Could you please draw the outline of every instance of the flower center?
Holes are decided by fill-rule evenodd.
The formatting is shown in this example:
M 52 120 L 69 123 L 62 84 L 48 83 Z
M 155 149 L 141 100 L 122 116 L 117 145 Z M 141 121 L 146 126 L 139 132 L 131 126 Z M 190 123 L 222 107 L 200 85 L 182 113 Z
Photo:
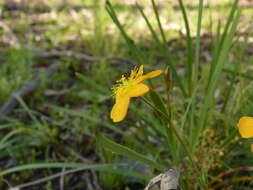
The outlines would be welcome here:
M 116 82 L 117 84 L 112 87 L 112 91 L 114 96 L 118 96 L 118 95 L 122 96 L 128 92 L 137 84 L 138 84 L 138 78 L 140 78 L 143 74 L 143 66 L 138 67 L 140 68 L 134 68 L 134 70 L 132 70 L 130 76 L 127 78 L 123 75 L 120 80 L 117 80 Z

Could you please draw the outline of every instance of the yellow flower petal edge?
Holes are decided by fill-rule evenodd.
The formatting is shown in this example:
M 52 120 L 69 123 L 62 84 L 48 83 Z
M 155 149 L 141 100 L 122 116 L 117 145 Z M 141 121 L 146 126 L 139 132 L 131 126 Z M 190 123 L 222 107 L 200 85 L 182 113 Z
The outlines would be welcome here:
M 135 85 L 127 94 L 127 96 L 132 97 L 137 97 L 141 96 L 145 94 L 149 91 L 149 87 L 146 85 L 142 83 Z
M 116 102 L 113 107 L 110 114 L 110 118 L 114 121 L 112 122 L 118 122 L 122 121 L 125 117 L 127 113 L 128 108 L 130 101 L 130 97 L 121 97 L 119 98 L 120 97 L 116 98 Z
M 116 100 L 110 114 L 110 118 L 114 121 L 112 122 L 118 122 L 122 121 L 125 117 L 126 116 L 131 97 L 137 97 L 141 96 L 145 94 L 149 91 L 149 87 L 143 83 L 142 82 L 147 79 L 153 78 L 160 75 L 164 71 L 160 70 L 156 70 L 144 75 L 143 74 L 143 65 L 142 65 L 138 68 L 134 68 L 136 69 L 132 70 L 130 76 L 127 78 L 123 75 L 121 79 L 117 81 L 116 80 L 117 84 L 113 86 L 112 90 L 115 98 Z
M 244 138 L 252 138 L 253 136 L 253 117 L 248 117 L 244 116 L 246 117 L 241 117 L 237 125 L 237 126 L 239 130 L 239 132 L 243 139 Z
M 139 78 L 139 82 L 141 82 L 147 79 L 153 78 L 157 76 L 158 76 L 164 72 L 161 70 L 156 70 L 154 71 L 153 71 L 145 75 L 144 75 Z

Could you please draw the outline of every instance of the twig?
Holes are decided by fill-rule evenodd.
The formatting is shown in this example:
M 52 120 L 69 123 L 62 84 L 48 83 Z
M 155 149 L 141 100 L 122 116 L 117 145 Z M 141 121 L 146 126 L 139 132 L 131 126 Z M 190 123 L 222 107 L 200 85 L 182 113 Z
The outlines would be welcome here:
M 0 109 L 0 116 L 8 116 L 18 104 L 17 97 L 23 98 L 38 88 L 40 84 L 41 80 L 41 74 L 45 73 L 47 79 L 48 78 L 54 73 L 54 72 L 58 70 L 58 69 L 61 65 L 61 63 L 57 61 L 46 69 L 44 69 L 38 72 L 33 80 L 24 85 L 21 89 L 13 93 L 7 101 L 8 102 L 4 103 Z
M 52 51 L 47 51 L 40 53 L 39 52 L 36 56 L 35 54 L 35 59 L 41 59 L 53 57 L 65 56 L 70 57 L 74 57 L 82 59 L 88 62 L 98 62 L 105 61 L 114 60 L 126 63 L 132 65 L 137 65 L 135 62 L 129 59 L 124 58 L 117 56 L 113 56 L 99 57 L 95 57 L 88 55 L 84 53 L 77 52 L 68 50 L 61 50 L 63 51 L 55 50 L 50 50 Z
M 10 189 L 12 186 L 6 179 L 2 178 L 1 179 L 2 181 L 7 184 Z
M 86 182 L 87 190 L 94 190 L 93 186 L 92 185 L 91 180 L 89 180 L 90 178 L 89 173 L 84 173 L 84 176 L 83 174 L 82 179 Z
M 222 172 L 217 176 L 210 182 L 210 186 L 211 186 L 215 183 L 219 181 L 221 182 L 224 181 L 222 178 L 227 175 L 237 172 L 244 171 L 253 171 L 253 167 L 248 166 L 250 167 L 244 166 L 246 167 L 233 168 L 229 170 Z
M 99 61 L 102 59 L 94 57 L 93 57 L 86 54 L 81 53 L 68 50 L 61 50 L 63 51 L 55 50 L 50 50 L 52 51 L 47 51 L 40 53 L 36 55 L 35 54 L 35 58 L 39 59 L 44 58 L 56 57 L 63 56 L 71 57 L 75 57 L 86 60 L 87 61 L 93 62 L 95 61 Z
M 102 189 L 99 184 L 98 179 L 97 173 L 95 171 L 91 170 L 91 174 L 93 179 L 93 184 L 95 188 L 95 190 L 102 190 Z
M 20 189 L 26 187 L 32 186 L 38 184 L 45 182 L 49 180 L 51 180 L 55 178 L 60 177 L 63 175 L 65 175 L 81 171 L 86 170 L 88 169 L 85 168 L 78 168 L 74 169 L 71 169 L 66 171 L 62 171 L 53 175 L 42 178 L 35 181 L 30 182 L 19 185 L 13 188 Z
M 64 168 L 62 168 L 61 176 L 60 177 L 60 190 L 64 190 L 64 173 L 66 170 L 65 166 Z
M 72 152 L 70 153 L 72 153 L 79 159 L 83 162 L 86 163 L 90 164 L 94 164 L 94 162 L 93 161 L 86 158 L 82 156 L 77 152 L 73 150 L 69 147 L 65 147 L 70 151 Z M 102 189 L 99 184 L 97 174 L 94 170 L 92 170 L 90 171 L 93 179 L 93 184 L 95 188 L 95 190 L 102 190 Z

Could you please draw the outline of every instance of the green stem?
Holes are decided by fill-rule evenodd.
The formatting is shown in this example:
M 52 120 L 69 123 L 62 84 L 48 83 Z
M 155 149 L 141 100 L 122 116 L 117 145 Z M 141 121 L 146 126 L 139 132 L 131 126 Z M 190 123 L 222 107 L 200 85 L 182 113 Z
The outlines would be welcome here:
M 186 144 L 185 144 L 183 139 L 178 132 L 174 126 L 172 125 L 170 125 L 173 132 L 181 144 L 185 152 L 188 156 L 192 165 L 198 174 L 199 172 L 200 174 L 200 170 L 194 162 L 192 157 L 188 149 L 187 148 Z M 156 111 L 157 111 L 162 114 L 163 117 L 171 124 L 170 119 L 167 115 L 162 112 L 156 107 L 152 104 L 146 99 L 142 97 L 143 101 L 146 103 L 152 108 Z
M 197 31 L 196 43 L 195 54 L 195 65 L 196 63 L 195 67 L 194 80 L 195 84 L 197 83 L 199 67 L 200 47 L 200 40 L 201 26 L 202 22 L 203 6 L 203 0 L 199 0 L 198 18 Z

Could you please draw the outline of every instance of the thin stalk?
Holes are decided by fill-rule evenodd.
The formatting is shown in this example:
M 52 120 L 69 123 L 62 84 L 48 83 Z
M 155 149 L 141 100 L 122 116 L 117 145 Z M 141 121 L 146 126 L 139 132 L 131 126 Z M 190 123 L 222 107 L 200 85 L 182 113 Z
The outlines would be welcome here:
M 228 73 L 234 75 L 234 74 L 238 77 L 239 77 L 249 80 L 253 80 L 253 77 L 251 75 L 244 73 L 243 73 L 236 71 L 228 69 L 225 69 L 224 67 L 223 72 Z
M 172 70 L 173 73 L 175 77 L 175 79 L 184 96 L 187 97 L 187 93 L 184 86 L 182 81 L 176 70 L 176 68 L 172 61 L 171 57 L 168 51 L 166 43 L 165 44 L 161 43 L 159 39 L 147 17 L 140 6 L 139 6 L 137 2 L 136 5 L 138 9 L 143 17 L 152 35 L 158 46 L 158 47 L 168 61 L 169 62 L 168 64 Z
M 146 63 L 145 62 L 145 57 L 141 51 L 135 44 L 133 40 L 128 36 L 125 30 L 122 25 L 118 19 L 118 18 L 115 11 L 114 10 L 109 0 L 107 0 L 106 3 L 106 9 L 109 15 L 113 21 L 114 23 L 120 31 L 122 35 L 126 41 L 127 44 L 130 50 L 138 61 L 142 64 Z
M 192 45 L 192 40 L 191 36 L 189 23 L 185 8 L 182 0 L 178 0 L 182 13 L 185 25 L 187 38 L 187 62 L 186 69 L 187 67 L 188 86 L 189 96 L 191 95 L 192 91 L 192 78 L 193 66 L 192 68 L 193 61 L 193 57 L 192 52 L 193 54 Z
M 221 111 L 221 113 L 224 113 L 226 109 L 227 105 L 229 101 L 230 97 L 231 94 L 233 89 L 234 89 L 233 87 L 236 81 L 236 75 L 234 72 L 232 75 L 232 78 L 228 88 L 225 92 L 225 96 L 223 105 Z M 236 64 L 234 64 L 235 66 L 234 70 L 236 70 Z
M 194 79 L 195 86 L 196 84 L 198 79 L 199 65 L 200 57 L 199 59 L 200 51 L 200 40 L 201 26 L 202 22 L 203 8 L 203 0 L 199 0 L 198 16 L 197 33 L 196 38 L 195 55 L 195 62 Z
M 179 141 L 188 157 L 189 157 L 191 163 L 193 167 L 196 171 L 196 172 L 200 174 L 200 170 L 194 162 L 192 157 L 185 143 L 184 142 L 185 140 L 180 135 L 176 129 L 173 125 L 170 125 L 171 128 L 176 137 Z M 159 110 L 156 106 L 152 105 L 149 101 L 142 97 L 143 101 L 156 111 L 160 113 L 168 122 L 170 122 L 170 118 L 165 114 Z
M 180 131 L 181 133 L 184 129 L 185 131 L 184 127 L 187 120 L 187 118 L 191 108 L 192 108 L 192 104 L 194 99 L 194 97 L 190 99 L 188 104 L 186 108 L 186 110 L 181 120 L 181 123 L 179 129 L 180 127 Z M 176 152 L 177 152 L 176 155 L 177 153 L 177 157 L 179 157 L 180 151 L 180 145 L 179 145 Z
M 237 7 L 239 0 L 235 0 L 232 7 L 231 11 L 229 15 L 228 20 L 226 23 L 224 31 L 221 37 L 220 36 L 220 24 L 218 25 L 217 36 L 218 34 L 217 43 L 217 47 L 215 47 L 213 58 L 214 56 L 214 58 L 211 64 L 211 69 L 209 78 L 209 82 L 214 72 L 213 71 L 216 66 L 216 65 L 221 54 L 220 55 L 221 51 L 219 50 L 221 50 L 224 43 L 225 39 L 227 35 L 233 19 L 234 17 L 235 12 L 237 9 Z
M 223 69 L 226 62 L 228 56 L 229 50 L 231 47 L 232 42 L 239 20 L 240 11 L 238 11 L 235 16 L 231 27 L 229 32 L 224 41 L 224 43 L 221 49 L 220 57 L 217 59 L 217 63 L 214 69 L 214 73 L 211 78 L 209 84 L 208 88 L 206 92 L 203 104 L 200 111 L 200 116 L 197 125 L 197 127 L 194 132 L 194 137 L 192 138 L 191 147 L 191 151 L 195 150 L 196 146 L 196 144 L 198 141 L 200 133 L 203 131 L 204 127 L 208 114 L 208 112 L 214 100 L 214 94 L 217 83 L 221 76 L 222 70 Z
M 207 90 L 209 87 L 212 75 L 216 66 L 217 61 L 220 50 L 219 49 L 221 38 L 221 25 L 219 20 L 216 33 L 216 37 L 214 43 L 212 51 L 212 57 L 213 57 L 210 67 L 208 81 Z
M 163 40 L 164 45 L 165 44 L 167 44 L 167 42 L 164 32 L 160 19 L 158 12 L 158 9 L 156 5 L 154 0 L 150 0 L 152 1 L 152 6 L 155 13 L 156 18 L 160 32 Z

